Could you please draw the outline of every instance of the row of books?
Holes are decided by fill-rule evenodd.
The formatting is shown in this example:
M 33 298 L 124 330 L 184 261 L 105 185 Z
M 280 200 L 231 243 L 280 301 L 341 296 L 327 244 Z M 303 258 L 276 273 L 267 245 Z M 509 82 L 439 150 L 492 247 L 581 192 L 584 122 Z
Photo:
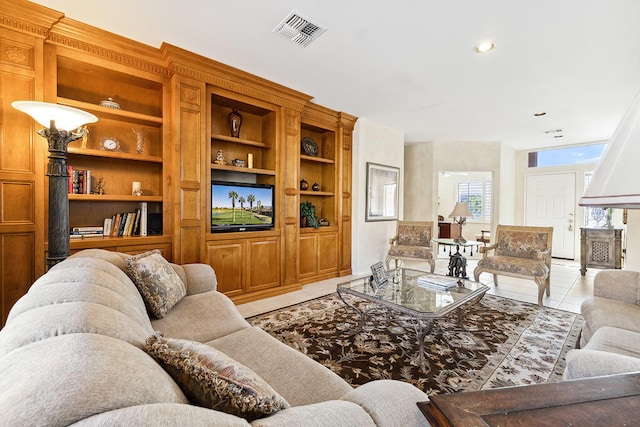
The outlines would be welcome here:
M 147 236 L 148 219 L 147 206 L 147 202 L 141 202 L 138 207 L 134 211 L 114 214 L 112 217 L 104 219 L 103 226 L 75 227 L 71 229 L 70 237 L 72 238 L 109 237 L 134 236 Z
M 69 178 L 68 185 L 68 194 L 91 194 L 92 187 L 91 182 L 91 170 L 83 169 L 77 169 L 70 165 L 67 166 Z
M 447 290 L 452 288 L 458 286 L 458 281 L 456 278 L 445 276 L 428 275 L 425 275 L 418 277 L 417 282 L 418 286 L 439 290 Z

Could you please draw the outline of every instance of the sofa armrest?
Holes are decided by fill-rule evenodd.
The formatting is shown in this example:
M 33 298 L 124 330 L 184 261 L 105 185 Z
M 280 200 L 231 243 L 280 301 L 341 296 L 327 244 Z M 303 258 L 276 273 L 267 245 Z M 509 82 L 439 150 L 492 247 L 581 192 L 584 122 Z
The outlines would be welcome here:
M 373 420 L 378 427 L 391 426 L 426 426 L 430 425 L 418 407 L 417 402 L 428 401 L 428 396 L 416 387 L 406 382 L 395 380 L 376 380 L 364 384 L 349 392 L 340 399 L 355 403 L 363 408 Z
M 594 296 L 612 299 L 632 304 L 636 304 L 640 301 L 639 297 L 640 293 L 640 285 L 639 283 L 640 273 L 628 270 L 602 270 L 595 275 L 594 280 Z
M 566 359 L 566 367 L 563 376 L 563 380 L 568 380 L 600 376 L 626 373 L 640 371 L 640 359 L 634 357 L 613 353 L 596 350 L 584 349 L 575 349 L 567 352 Z
M 183 265 L 171 264 L 173 268 L 185 285 L 187 289 L 187 295 L 193 295 L 211 291 L 217 290 L 217 278 L 215 272 L 212 267 L 206 264 L 197 263 L 195 264 L 187 264 Z

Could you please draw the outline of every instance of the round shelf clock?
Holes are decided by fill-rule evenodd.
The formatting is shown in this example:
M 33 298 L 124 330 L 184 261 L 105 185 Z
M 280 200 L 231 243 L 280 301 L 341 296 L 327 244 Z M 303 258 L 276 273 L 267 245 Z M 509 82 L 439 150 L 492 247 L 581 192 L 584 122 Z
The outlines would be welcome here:
M 100 144 L 100 148 L 101 150 L 112 151 L 114 152 L 119 150 L 120 149 L 120 145 L 119 141 L 114 138 L 112 138 L 106 137 L 101 140 Z

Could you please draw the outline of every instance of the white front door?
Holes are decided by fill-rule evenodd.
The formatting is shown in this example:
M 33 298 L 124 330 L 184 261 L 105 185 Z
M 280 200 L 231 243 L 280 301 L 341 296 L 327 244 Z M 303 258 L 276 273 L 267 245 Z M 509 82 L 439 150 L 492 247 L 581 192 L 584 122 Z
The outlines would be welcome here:
M 575 259 L 575 233 L 576 179 L 575 173 L 558 173 L 556 174 L 534 174 L 526 176 L 525 215 L 525 224 L 532 226 L 553 226 L 552 256 L 558 258 Z

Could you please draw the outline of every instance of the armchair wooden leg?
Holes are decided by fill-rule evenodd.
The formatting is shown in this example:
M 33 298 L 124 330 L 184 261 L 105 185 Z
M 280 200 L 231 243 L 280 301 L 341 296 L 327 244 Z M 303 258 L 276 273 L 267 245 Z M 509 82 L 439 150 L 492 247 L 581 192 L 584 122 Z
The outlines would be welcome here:
M 477 282 L 479 282 L 479 277 L 482 271 L 477 267 L 474 270 L 474 280 Z
M 545 288 L 547 291 L 547 296 L 549 296 L 549 287 L 547 284 L 546 278 L 542 277 L 535 277 L 534 279 L 538 287 L 538 305 L 543 305 L 542 300 L 545 292 Z
M 498 284 L 498 277 L 495 273 L 493 276 L 494 280 L 494 286 L 496 286 L 497 288 Z
M 430 266 L 430 272 L 433 273 L 435 269 L 435 261 L 432 259 L 428 260 L 427 261 Z

